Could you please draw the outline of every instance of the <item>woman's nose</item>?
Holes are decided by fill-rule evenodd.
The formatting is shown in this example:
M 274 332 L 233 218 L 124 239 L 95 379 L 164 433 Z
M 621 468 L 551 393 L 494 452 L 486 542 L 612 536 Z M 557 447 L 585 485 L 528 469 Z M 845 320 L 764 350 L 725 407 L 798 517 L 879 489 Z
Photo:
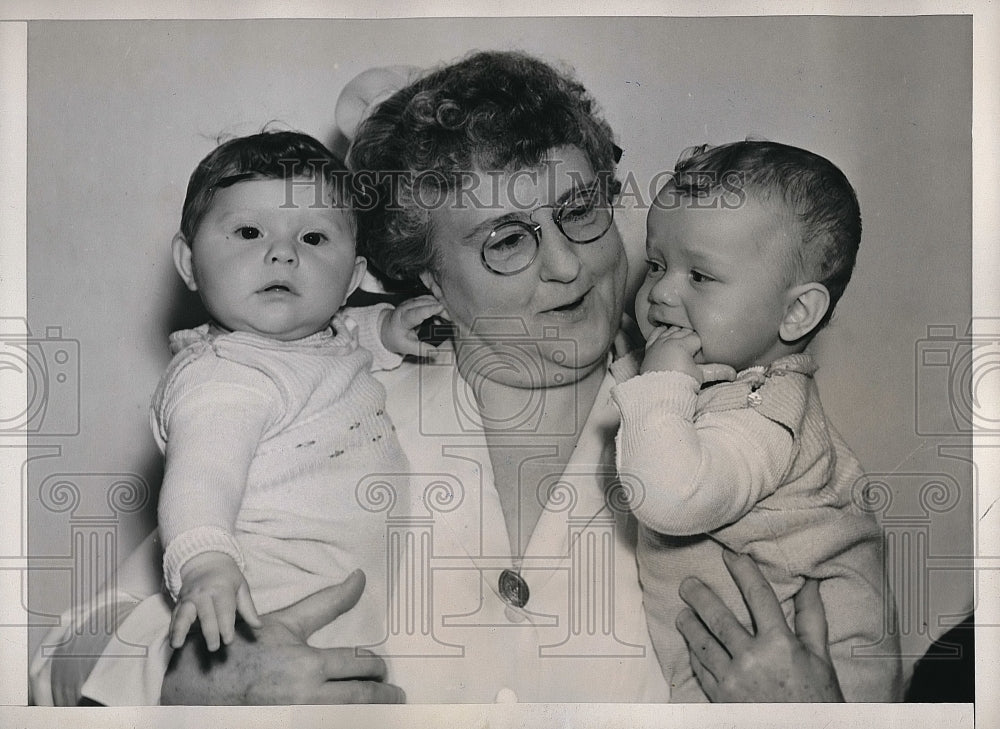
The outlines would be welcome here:
M 282 236 L 274 240 L 268 250 L 267 255 L 267 259 L 269 263 L 294 264 L 298 262 L 298 257 L 295 242 Z
M 579 275 L 582 263 L 579 255 L 581 244 L 577 244 L 566 238 L 554 223 L 543 224 L 539 234 L 539 256 L 541 264 L 540 273 L 542 280 L 564 282 L 573 281 Z

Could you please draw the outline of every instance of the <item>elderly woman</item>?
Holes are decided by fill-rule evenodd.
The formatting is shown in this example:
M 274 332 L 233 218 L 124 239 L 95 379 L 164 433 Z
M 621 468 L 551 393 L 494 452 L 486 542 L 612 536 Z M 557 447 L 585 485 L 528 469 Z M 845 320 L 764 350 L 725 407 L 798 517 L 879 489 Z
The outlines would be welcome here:
M 642 487 L 616 479 L 612 449 L 617 417 L 609 398 L 614 360 L 631 346 L 621 329 L 627 262 L 613 216 L 615 149 L 611 132 L 582 86 L 540 61 L 517 53 L 480 53 L 423 77 L 384 101 L 362 125 L 350 156 L 358 175 L 358 232 L 365 254 L 388 278 L 421 282 L 443 305 L 451 339 L 433 361 L 409 364 L 382 376 L 399 439 L 411 462 L 414 504 L 396 505 L 376 474 L 356 488 L 363 507 L 386 510 L 388 558 L 396 569 L 384 642 L 367 650 L 307 646 L 307 637 L 352 605 L 365 585 L 358 575 L 264 619 L 264 628 L 240 636 L 223 654 L 208 658 L 193 639 L 179 651 L 162 683 L 161 701 L 179 703 L 323 703 L 403 700 L 436 702 L 547 701 L 668 701 L 670 695 L 648 638 L 634 556 L 636 531 L 621 490 Z M 752 563 L 739 557 L 727 561 L 755 619 L 757 635 L 748 634 L 715 596 L 694 579 L 683 584 L 682 595 L 702 619 L 686 613 L 678 623 L 692 648 L 693 664 L 707 694 L 715 700 L 836 700 L 840 695 L 825 647 L 825 621 L 815 585 L 809 583 L 798 598 L 797 637 L 788 629 L 774 597 Z M 158 589 L 155 543 L 148 540 L 117 575 L 118 637 L 127 641 L 130 606 Z M 35 698 L 74 703 L 94 660 L 56 658 L 35 662 Z M 81 655 L 79 642 L 61 648 L 66 655 Z M 122 704 L 151 698 L 122 696 Z

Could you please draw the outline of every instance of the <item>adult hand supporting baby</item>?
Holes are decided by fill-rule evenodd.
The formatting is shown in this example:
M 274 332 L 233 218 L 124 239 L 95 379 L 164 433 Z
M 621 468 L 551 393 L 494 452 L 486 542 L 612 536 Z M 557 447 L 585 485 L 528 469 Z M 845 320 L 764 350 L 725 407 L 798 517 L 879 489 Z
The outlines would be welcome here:
M 239 632 L 232 643 L 216 653 L 207 653 L 201 640 L 190 640 L 177 652 L 162 685 L 161 704 L 227 705 L 379 703 L 402 703 L 406 696 L 400 688 L 383 682 L 387 667 L 382 659 L 367 651 L 350 647 L 321 649 L 306 645 L 309 636 L 355 605 L 364 590 L 365 576 L 358 570 L 341 583 L 319 591 L 290 606 L 261 617 L 262 628 Z
M 745 600 L 756 629 L 755 635 L 748 632 L 715 593 L 695 578 L 689 578 L 681 584 L 680 595 L 690 608 L 681 612 L 677 619 L 677 627 L 687 641 L 693 669 L 706 695 L 714 702 L 840 702 L 844 700 L 828 650 L 826 617 L 816 580 L 808 580 L 795 598 L 795 634 L 789 629 L 775 594 L 751 558 L 726 551 L 724 561 Z

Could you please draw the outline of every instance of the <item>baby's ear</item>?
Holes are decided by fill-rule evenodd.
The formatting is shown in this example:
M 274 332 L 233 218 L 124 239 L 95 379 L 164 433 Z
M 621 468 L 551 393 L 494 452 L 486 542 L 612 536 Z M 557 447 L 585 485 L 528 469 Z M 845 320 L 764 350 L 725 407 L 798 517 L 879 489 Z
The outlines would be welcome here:
M 172 249 L 174 265 L 177 271 L 190 291 L 197 291 L 198 287 L 196 282 L 192 258 L 192 252 L 190 244 L 182 233 L 178 232 L 174 237 L 172 241 Z
M 362 256 L 356 256 L 354 268 L 350 282 L 345 294 L 344 301 L 341 305 L 343 306 L 352 293 L 359 287 L 363 279 L 367 269 L 367 260 Z
M 829 291 L 823 284 L 816 282 L 811 282 L 793 287 L 788 291 L 786 309 L 785 314 L 779 329 L 779 336 L 784 343 L 789 344 L 800 340 L 813 332 L 823 319 L 829 307 L 830 299 Z

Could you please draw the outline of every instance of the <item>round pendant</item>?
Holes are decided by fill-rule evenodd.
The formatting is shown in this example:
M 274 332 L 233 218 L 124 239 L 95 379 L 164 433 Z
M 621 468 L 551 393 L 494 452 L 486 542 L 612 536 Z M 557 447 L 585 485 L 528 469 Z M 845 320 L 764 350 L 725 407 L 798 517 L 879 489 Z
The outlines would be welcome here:
M 503 600 L 512 606 L 520 608 L 525 606 L 529 598 L 529 589 L 527 584 L 523 578 L 516 572 L 505 568 L 500 575 L 498 585 L 500 594 Z

